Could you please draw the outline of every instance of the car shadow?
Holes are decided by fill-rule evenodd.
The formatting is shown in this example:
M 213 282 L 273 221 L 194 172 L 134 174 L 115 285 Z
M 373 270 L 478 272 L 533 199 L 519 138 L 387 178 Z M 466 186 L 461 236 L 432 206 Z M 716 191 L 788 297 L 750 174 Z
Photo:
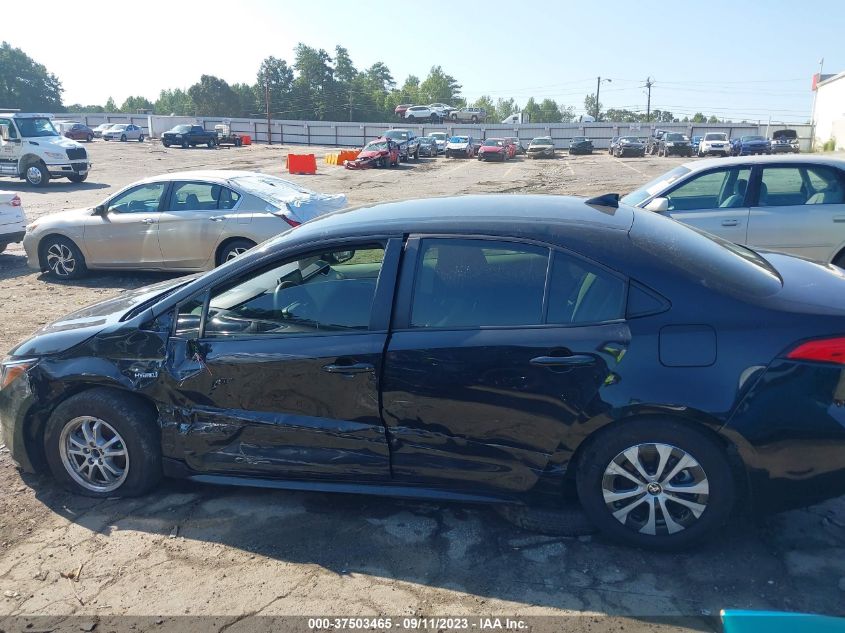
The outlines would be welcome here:
M 766 527 L 740 522 L 727 526 L 719 537 L 685 553 L 657 553 L 618 546 L 599 537 L 551 537 L 523 531 L 506 522 L 489 506 L 418 502 L 366 496 L 220 487 L 167 479 L 156 492 L 139 499 L 97 501 L 67 493 L 45 475 L 23 475 L 25 482 L 36 490 L 36 499 L 57 515 L 96 534 L 120 538 L 123 531 L 136 531 L 162 538 L 174 535 L 189 541 L 221 545 L 275 561 L 318 566 L 339 576 L 368 575 L 476 595 L 474 611 L 485 612 L 487 599 L 503 600 L 519 613 L 525 607 L 543 607 L 573 612 L 588 611 L 653 621 L 670 616 L 685 616 L 684 625 L 704 631 L 718 630 L 714 619 L 721 608 L 758 608 L 829 613 L 838 609 L 838 588 L 821 577 L 806 587 L 790 586 Z
M 105 189 L 109 188 L 111 185 L 105 183 L 91 182 L 87 181 L 80 183 L 72 183 L 64 179 L 52 179 L 44 187 L 34 187 L 23 181 L 3 182 L 0 186 L 4 190 L 35 195 L 40 195 L 64 191 L 83 191 Z M 24 200 L 24 208 L 26 204 Z

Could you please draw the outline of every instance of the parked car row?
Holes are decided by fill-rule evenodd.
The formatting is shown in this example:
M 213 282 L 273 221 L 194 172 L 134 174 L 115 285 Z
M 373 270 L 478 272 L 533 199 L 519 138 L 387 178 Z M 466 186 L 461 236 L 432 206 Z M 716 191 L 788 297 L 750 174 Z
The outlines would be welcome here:
M 415 122 L 428 122 L 441 123 L 447 120 L 458 122 L 475 123 L 484 123 L 487 118 L 487 112 L 484 108 L 470 107 L 457 108 L 441 103 L 434 103 L 427 105 L 399 104 L 394 111 L 397 117 L 410 123 Z

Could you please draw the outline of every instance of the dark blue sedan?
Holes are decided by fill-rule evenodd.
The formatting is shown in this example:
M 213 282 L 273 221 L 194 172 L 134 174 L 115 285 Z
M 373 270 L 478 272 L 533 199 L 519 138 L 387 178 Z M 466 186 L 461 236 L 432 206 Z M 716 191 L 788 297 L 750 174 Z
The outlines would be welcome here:
M 745 135 L 738 138 L 731 139 L 731 145 L 732 155 L 736 156 L 760 154 L 771 154 L 772 150 L 771 141 L 764 136 L 754 135 Z
M 335 213 L 290 230 L 203 276 L 178 279 L 119 295 L 46 326 L 3 359 L 0 398 L 3 441 L 24 471 L 48 470 L 70 490 L 99 498 L 142 495 L 168 476 L 212 483 L 515 504 L 555 506 L 575 491 L 590 519 L 608 535 L 627 544 L 664 549 L 683 547 L 714 533 L 736 512 L 809 504 L 845 490 L 845 272 L 784 254 L 753 252 L 649 211 L 618 205 L 615 195 L 589 200 L 568 197 L 502 195 L 406 201 Z

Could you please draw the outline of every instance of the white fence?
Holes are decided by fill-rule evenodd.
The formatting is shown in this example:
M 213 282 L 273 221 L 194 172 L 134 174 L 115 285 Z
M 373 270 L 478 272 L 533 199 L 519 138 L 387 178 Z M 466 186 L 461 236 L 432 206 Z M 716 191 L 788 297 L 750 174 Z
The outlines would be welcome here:
M 515 136 L 525 143 L 538 136 L 551 136 L 558 147 L 566 147 L 574 136 L 585 136 L 592 139 L 597 149 L 606 149 L 613 137 L 623 135 L 648 136 L 656 129 L 680 132 L 690 136 L 714 132 L 725 132 L 732 138 L 743 135 L 763 135 L 769 137 L 777 130 L 787 128 L 797 130 L 802 151 L 809 151 L 812 127 L 808 125 L 723 124 L 661 123 L 638 124 L 606 122 L 542 124 L 471 124 L 447 122 L 443 124 L 405 125 L 401 121 L 380 123 L 274 120 L 270 121 L 270 137 L 275 144 L 315 145 L 339 147 L 357 147 L 393 128 L 407 128 L 422 136 L 437 131 L 453 135 L 466 135 L 481 139 L 498 136 Z M 154 137 L 178 124 L 195 123 L 213 131 L 215 124 L 229 123 L 234 133 L 250 135 L 255 143 L 266 143 L 268 139 L 268 126 L 266 120 L 259 119 L 207 117 L 176 117 L 153 115 L 107 114 L 82 114 L 64 113 L 56 117 L 81 121 L 92 127 L 106 122 L 119 123 L 133 123 L 144 128 L 148 135 Z

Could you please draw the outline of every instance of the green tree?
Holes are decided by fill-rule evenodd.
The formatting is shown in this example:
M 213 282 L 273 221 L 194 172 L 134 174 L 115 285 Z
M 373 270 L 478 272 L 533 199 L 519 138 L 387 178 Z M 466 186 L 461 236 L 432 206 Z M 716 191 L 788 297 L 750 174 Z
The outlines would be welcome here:
M 711 115 L 708 120 L 709 123 L 719 123 L 719 119 L 714 115 Z
M 530 122 L 539 122 L 541 111 L 534 98 L 530 97 L 523 108 L 522 113 L 528 117 Z
M 445 73 L 440 65 L 431 67 L 429 74 L 424 81 L 420 84 L 419 91 L 420 101 L 423 103 L 446 103 L 452 105 L 460 96 L 461 86 L 455 78 Z
M 597 121 L 601 119 L 602 104 L 598 102 L 594 93 L 585 96 L 584 103 L 584 108 L 587 114 L 594 117 Z
M 119 110 L 111 96 L 110 95 L 104 107 L 105 111 L 109 113 L 114 113 L 119 111 Z
M 141 109 L 145 109 L 154 110 L 154 104 L 146 98 L 139 96 L 129 96 L 123 103 L 120 108 L 120 112 L 125 113 L 135 113 Z
M 193 85 L 187 90 L 195 107 L 195 116 L 238 116 L 240 112 L 240 99 L 225 80 L 211 75 L 202 75 L 199 82 Z
M 291 100 L 294 77 L 294 73 L 285 60 L 270 56 L 262 61 L 257 76 L 257 83 L 255 87 L 255 100 L 258 106 L 257 112 L 266 112 L 266 90 L 269 90 L 270 111 L 272 115 L 281 118 L 296 118 L 297 113 L 293 112 L 291 106 Z
M 472 105 L 473 107 L 482 108 L 488 113 L 488 122 L 497 123 L 502 119 L 496 119 L 497 113 L 496 105 L 493 103 L 492 98 L 486 95 L 483 95 L 475 100 Z
M 83 105 L 78 103 L 67 105 L 67 111 L 73 113 L 101 113 L 105 112 L 104 106 L 98 105 Z
M 561 115 L 560 121 L 564 123 L 569 123 L 575 120 L 575 112 L 574 107 L 570 106 L 560 106 L 559 108 Z
M 234 116 L 243 117 L 252 117 L 261 116 L 262 107 L 261 109 L 258 104 L 256 86 L 245 83 L 237 83 L 231 85 L 232 91 L 237 95 L 238 101 L 238 113 Z
M 546 98 L 539 104 L 540 118 L 535 121 L 537 122 L 548 123 L 559 123 L 561 120 L 561 113 L 556 102 L 550 99 Z M 533 118 L 531 122 L 535 122 Z
M 0 46 L 0 105 L 31 111 L 49 111 L 53 112 L 62 110 L 62 85 L 57 77 L 18 48 L 14 48 L 4 40 Z
M 312 117 L 316 120 L 337 120 L 342 113 L 341 107 L 336 101 L 336 94 L 333 75 L 332 59 L 324 49 L 315 49 L 300 42 L 295 49 L 295 60 L 294 65 L 297 75 L 293 83 L 293 110 L 298 113 L 291 118 L 308 119 Z
M 517 113 L 520 111 L 518 105 L 513 98 L 506 99 L 500 98 L 496 101 L 495 114 L 495 120 L 496 122 L 504 120 L 509 116 Z
M 692 118 L 691 121 L 694 123 L 704 123 L 707 121 L 707 117 L 702 113 L 700 112 L 696 112 Z
M 184 90 L 178 89 L 165 89 L 161 90 L 160 94 L 154 105 L 156 113 L 164 115 L 189 116 L 195 115 L 195 107 L 189 94 Z

